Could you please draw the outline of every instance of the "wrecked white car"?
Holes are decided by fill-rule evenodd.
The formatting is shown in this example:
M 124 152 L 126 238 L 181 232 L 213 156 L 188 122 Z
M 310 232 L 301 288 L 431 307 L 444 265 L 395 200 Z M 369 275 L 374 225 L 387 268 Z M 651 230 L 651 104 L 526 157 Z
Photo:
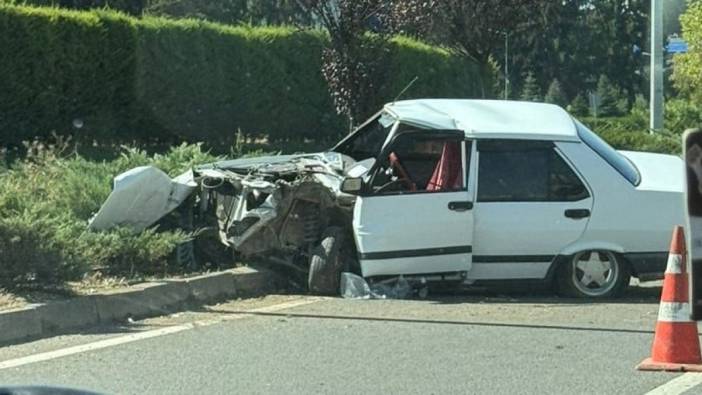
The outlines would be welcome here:
M 143 230 L 177 207 L 194 208 L 194 228 L 214 228 L 222 244 L 244 258 L 262 258 L 306 273 L 310 290 L 320 293 L 336 293 L 341 271 L 354 271 L 370 281 L 399 276 L 427 281 L 439 280 L 469 283 L 509 280 L 536 280 L 554 284 L 567 295 L 596 298 L 615 295 L 627 285 L 632 275 L 644 280 L 661 276 L 665 267 L 667 246 L 672 227 L 683 222 L 683 166 L 680 158 L 667 155 L 616 151 L 559 107 L 545 104 L 478 100 L 412 100 L 392 103 L 326 153 L 232 160 L 199 167 L 173 180 L 153 168 L 138 168 L 116 178 L 114 192 L 90 224 L 95 231 L 122 224 Z

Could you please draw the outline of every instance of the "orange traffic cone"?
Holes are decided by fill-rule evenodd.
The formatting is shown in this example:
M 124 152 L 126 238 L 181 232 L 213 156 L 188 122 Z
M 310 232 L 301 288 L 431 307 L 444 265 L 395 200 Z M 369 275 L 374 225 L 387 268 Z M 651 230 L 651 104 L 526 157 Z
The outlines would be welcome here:
M 700 345 L 696 322 L 691 320 L 690 314 L 688 275 L 686 268 L 687 255 L 685 245 L 683 227 L 677 226 L 673 233 L 663 287 L 651 357 L 646 359 L 637 366 L 637 370 L 676 371 L 702 371 L 702 358 L 700 354 Z

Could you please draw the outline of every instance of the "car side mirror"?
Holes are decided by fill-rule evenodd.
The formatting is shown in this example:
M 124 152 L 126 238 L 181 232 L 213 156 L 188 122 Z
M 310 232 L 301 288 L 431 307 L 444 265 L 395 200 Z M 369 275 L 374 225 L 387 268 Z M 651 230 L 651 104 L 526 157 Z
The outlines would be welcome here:
M 362 178 L 345 178 L 341 185 L 341 191 L 344 193 L 355 195 L 359 194 L 362 188 L 363 184 Z

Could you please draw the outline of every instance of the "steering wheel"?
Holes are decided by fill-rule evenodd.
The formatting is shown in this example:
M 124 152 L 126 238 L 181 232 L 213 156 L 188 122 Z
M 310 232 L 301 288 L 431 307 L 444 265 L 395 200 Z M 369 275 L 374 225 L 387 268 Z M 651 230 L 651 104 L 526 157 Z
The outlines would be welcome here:
M 391 185 L 393 185 L 397 182 L 403 182 L 410 191 L 416 191 L 417 189 L 416 184 L 412 180 L 405 168 L 404 168 L 395 152 L 391 152 L 389 155 L 389 161 L 391 168 L 395 169 L 399 176 L 398 180 L 393 181 L 384 185 L 380 189 L 382 190 L 386 188 Z

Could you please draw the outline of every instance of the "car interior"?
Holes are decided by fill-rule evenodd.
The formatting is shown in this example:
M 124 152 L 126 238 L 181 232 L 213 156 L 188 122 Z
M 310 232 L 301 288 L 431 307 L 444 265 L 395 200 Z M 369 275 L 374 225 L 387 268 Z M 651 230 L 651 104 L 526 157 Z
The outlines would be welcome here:
M 455 139 L 437 138 L 423 134 L 408 133 L 401 135 L 394 141 L 387 158 L 379 168 L 372 182 L 374 193 L 420 192 L 441 192 L 462 190 L 465 186 L 463 174 L 462 153 L 461 142 Z

